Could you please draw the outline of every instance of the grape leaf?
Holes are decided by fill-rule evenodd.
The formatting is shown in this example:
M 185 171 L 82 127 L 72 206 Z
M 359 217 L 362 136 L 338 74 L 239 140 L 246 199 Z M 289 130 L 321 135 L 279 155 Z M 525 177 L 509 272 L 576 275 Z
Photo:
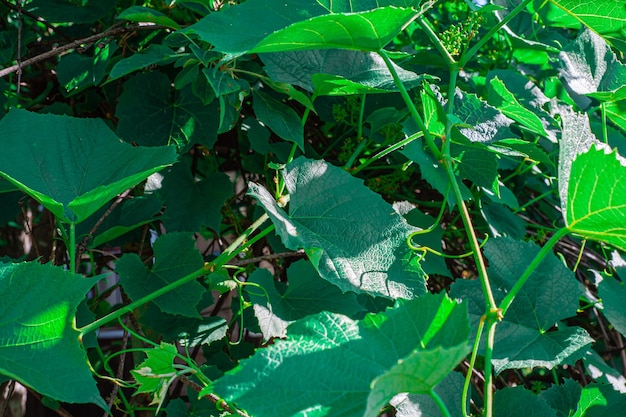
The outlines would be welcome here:
M 254 89 L 253 92 L 253 108 L 258 120 L 268 127 L 281 138 L 290 142 L 296 143 L 300 149 L 304 150 L 304 130 L 301 119 L 293 109 L 277 100 L 267 93 Z
M 81 119 L 64 116 L 31 113 L 24 110 L 12 110 L 0 122 L 2 136 L 3 151 L 0 155 L 0 175 L 37 200 L 61 220 L 68 223 L 79 223 L 94 213 L 116 195 L 137 184 L 153 173 L 176 161 L 176 149 L 164 147 L 143 148 L 124 143 L 99 119 Z M 24 140 L 24 131 L 34 131 L 38 133 L 28 140 Z M 23 156 L 15 159 L 15 155 Z
M 377 416 L 381 407 L 395 395 L 402 392 L 425 393 L 437 385 L 458 363 L 468 353 L 467 339 L 469 330 L 466 309 L 442 294 L 434 295 L 428 294 L 415 300 L 398 300 L 395 307 L 382 313 L 366 316 L 362 321 L 354 321 L 345 316 L 326 312 L 297 321 L 289 326 L 287 339 L 277 341 L 266 349 L 258 350 L 252 358 L 242 361 L 239 366 L 214 383 L 215 392 L 229 402 L 233 402 L 255 415 L 278 415 L 289 416 L 301 414 L 338 417 Z M 409 377 L 404 367 L 410 367 Z
M 264 269 L 257 269 L 250 276 L 248 281 L 259 285 L 265 289 L 266 293 L 259 293 L 258 289 L 250 286 L 249 296 L 265 340 L 275 337 L 285 337 L 287 326 L 298 319 L 325 311 L 353 316 L 359 312 L 364 312 L 364 308 L 358 302 L 354 293 L 343 293 L 335 286 L 320 278 L 317 272 L 309 262 L 300 261 L 290 266 L 287 271 L 288 281 L 287 286 L 279 282 L 275 282 L 270 272 Z
M 33 388 L 38 392 L 61 401 L 73 403 L 93 403 L 108 411 L 106 403 L 100 396 L 91 372 L 85 351 L 79 341 L 79 334 L 75 326 L 75 316 L 77 307 L 97 280 L 84 278 L 55 266 L 34 262 L 15 264 L 0 264 L 0 297 L 11 302 L 4 302 L 0 308 L 0 373 Z
M 599 294 L 602 299 L 603 313 L 609 321 L 622 335 L 626 335 L 626 316 L 624 313 L 624 306 L 626 303 L 626 286 L 622 283 L 610 277 L 608 277 L 603 279 L 598 288 Z
M 405 241 L 408 234 L 415 230 L 378 195 L 366 188 L 361 181 L 324 161 L 309 160 L 301 156 L 286 167 L 284 176 L 286 187 L 290 195 L 289 213 L 285 212 L 274 200 L 266 189 L 253 183 L 249 184 L 249 193 L 258 200 L 270 216 L 285 246 L 293 250 L 304 249 L 322 277 L 336 285 L 343 291 L 367 292 L 391 298 L 413 298 L 425 292 L 424 274 Z
M 496 391 L 494 398 L 494 408 L 493 412 L 496 416 L 519 417 L 556 417 L 556 412 L 544 399 L 534 394 L 522 386 L 507 388 Z
M 168 388 L 177 376 L 177 371 L 174 367 L 174 359 L 177 353 L 176 345 L 162 342 L 159 346 L 147 351 L 147 359 L 136 366 L 136 368 L 130 371 L 133 376 L 139 385 L 135 393 L 147 393 L 151 394 L 152 398 L 151 404 L 159 404 L 159 407 L 166 397 Z
M 499 322 L 493 357 L 494 367 L 497 373 L 505 369 L 541 366 L 549 368 L 561 363 L 571 363 L 580 358 L 593 340 L 582 328 L 570 328 L 556 322 L 576 314 L 581 290 L 571 271 L 564 266 L 555 256 L 548 256 L 532 274 L 511 305 L 503 321 Z M 517 241 L 507 237 L 489 239 L 484 249 L 490 266 L 489 270 L 496 302 L 501 301 L 528 265 L 528 260 L 533 259 L 540 250 L 538 246 L 531 242 Z M 468 300 L 470 315 L 475 326 L 485 311 L 484 298 L 480 285 L 477 281 L 457 281 L 453 286 L 451 292 L 452 296 Z M 556 323 L 558 329 L 552 330 Z
M 137 300 L 160 289 L 164 286 L 174 282 L 201 268 L 204 262 L 202 257 L 194 245 L 194 241 L 189 233 L 170 233 L 161 236 L 155 242 L 153 246 L 155 260 L 153 265 L 147 270 L 139 255 L 133 254 L 126 254 L 116 263 L 116 271 L 120 276 L 120 281 L 125 290 L 133 300 Z M 192 281 L 154 299 L 154 303 L 161 308 L 164 312 L 196 318 L 200 317 L 196 307 L 202 296 L 204 289 L 198 282 Z

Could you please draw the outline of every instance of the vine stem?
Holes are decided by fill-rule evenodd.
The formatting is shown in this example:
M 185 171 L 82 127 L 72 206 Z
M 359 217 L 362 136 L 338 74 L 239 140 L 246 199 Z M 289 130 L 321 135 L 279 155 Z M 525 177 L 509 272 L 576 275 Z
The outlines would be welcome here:
M 464 52 L 459 60 L 459 65 L 462 69 L 467 63 L 489 39 L 511 20 L 515 17 L 530 4 L 534 0 L 525 0 L 517 6 L 501 20 L 489 30 L 485 36 L 481 37 L 477 43 L 468 50 Z
M 428 394 L 434 400 L 438 407 L 444 417 L 451 417 L 451 415 L 447 407 L 444 402 L 434 389 L 431 389 Z
M 531 275 L 533 271 L 535 271 L 547 255 L 552 252 L 552 249 L 560 239 L 569 233 L 569 229 L 565 227 L 558 230 L 557 231 L 540 250 L 514 285 L 504 298 L 500 304 L 501 315 L 504 316 L 514 299 Z
M 179 279 L 127 305 L 122 307 L 95 321 L 78 329 L 80 333 L 81 337 L 86 334 L 99 328 L 105 324 L 117 319 L 123 315 L 128 313 L 160 296 L 165 294 L 185 284 L 224 266 L 241 251 L 250 246 L 251 242 L 246 242 L 250 235 L 269 219 L 268 214 L 264 214 L 258 219 L 252 225 L 219 255 L 213 262 L 206 262 L 202 267 Z M 261 235 L 265 235 L 275 228 L 273 225 L 262 231 Z

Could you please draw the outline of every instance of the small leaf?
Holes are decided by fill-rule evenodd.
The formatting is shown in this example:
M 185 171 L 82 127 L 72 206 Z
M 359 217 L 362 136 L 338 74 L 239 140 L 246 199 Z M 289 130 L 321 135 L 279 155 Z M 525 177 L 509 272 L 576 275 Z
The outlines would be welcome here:
M 499 111 L 499 110 L 483 101 L 474 94 L 468 94 L 458 89 L 455 91 L 455 116 L 459 118 L 462 122 L 471 127 L 457 127 L 458 131 L 471 142 L 486 144 L 509 138 L 517 138 L 508 127 L 514 122 Z
M 233 193 L 233 187 L 228 176 L 220 172 L 209 173 L 198 181 L 192 177 L 190 162 L 186 159 L 163 173 L 162 187 L 158 193 L 163 200 L 166 206 L 162 222 L 168 232 L 179 231 L 200 232 L 205 227 L 219 232 L 222 221 L 221 210 L 225 202 Z
M 260 293 L 258 289 L 250 286 L 249 296 L 265 340 L 276 337 L 285 337 L 287 326 L 293 322 L 302 318 L 325 311 L 353 316 L 365 310 L 358 302 L 354 293 L 342 293 L 337 287 L 322 279 L 317 272 L 309 262 L 299 261 L 289 267 L 287 272 L 288 284 L 285 288 L 278 287 L 281 283 L 275 282 L 269 271 L 262 269 L 255 270 L 250 276 L 248 281 L 259 285 L 265 289 L 266 294 Z
M 174 359 L 177 353 L 176 347 L 172 344 L 161 342 L 160 347 L 147 350 L 147 359 L 138 365 L 130 372 L 133 376 L 139 385 L 136 391 L 137 394 L 142 393 L 147 393 L 151 394 L 152 398 L 151 404 L 157 404 L 161 405 L 167 395 L 167 391 L 176 376 L 176 370 L 174 367 Z
M 553 385 L 548 389 L 540 393 L 539 397 L 545 401 L 555 412 L 557 417 L 571 417 L 577 408 L 578 401 L 581 397 L 582 388 L 579 383 L 571 379 L 566 379 L 563 384 L 557 385 L 558 384 Z
M 267 190 L 255 184 L 249 184 L 251 195 L 255 197 L 268 213 L 285 245 L 292 250 L 303 248 L 322 277 L 336 285 L 343 291 L 366 292 L 391 298 L 413 298 L 425 292 L 424 274 L 406 244 L 405 238 L 414 230 L 382 198 L 365 187 L 362 182 L 340 169 L 321 161 L 310 160 L 300 157 L 286 167 L 284 177 L 290 196 L 289 214 L 279 207 Z M 367 207 L 366 211 L 358 208 Z
M 301 119 L 293 109 L 275 99 L 267 93 L 255 89 L 252 91 L 253 99 L 253 107 L 255 114 L 259 120 L 268 127 L 281 138 L 290 142 L 296 143 L 300 149 L 304 150 L 304 130 Z
M 395 417 L 416 417 L 439 416 L 442 411 L 432 397 L 426 394 L 408 394 L 404 393 L 398 395 L 389 402 L 396 410 Z M 451 372 L 433 389 L 444 402 L 452 417 L 462 417 L 461 409 L 458 404 L 461 404 L 464 381 L 464 376 L 457 372 Z
M 125 20 L 135 22 L 149 22 L 175 29 L 180 29 L 180 26 L 173 20 L 157 10 L 141 6 L 131 6 L 120 13 L 117 17 L 117 19 Z
M 115 65 L 111 70 L 109 74 L 109 79 L 112 80 L 122 77 L 138 70 L 144 70 L 150 66 L 155 64 L 162 65 L 168 64 L 176 60 L 180 56 L 167 46 L 159 44 L 151 44 L 145 49 L 119 61 Z
M 603 279 L 598 288 L 599 294 L 602 299 L 603 313 L 609 321 L 621 334 L 626 336 L 626 315 L 624 311 L 624 305 L 626 305 L 626 286 L 622 283 L 611 277 L 607 277 Z
M 3 151 L 0 155 L 1 175 L 41 203 L 62 221 L 69 223 L 79 223 L 93 214 L 112 198 L 176 161 L 176 151 L 172 148 L 162 147 L 150 148 L 134 147 L 120 141 L 101 119 L 83 119 L 47 114 L 36 114 L 21 110 L 13 110 L 0 121 L 0 130 L 3 134 Z M 39 133 L 28 140 L 24 140 L 24 131 L 35 131 Z M 18 160 L 14 155 L 23 155 Z
M 476 185 L 491 191 L 495 194 L 499 194 L 499 183 L 498 162 L 495 154 L 484 149 L 468 147 L 462 151 L 460 159 L 459 170 L 458 174 L 462 180 L 465 178 L 470 180 Z
M 87 279 L 49 264 L 35 263 L 0 264 L 0 298 L 12 301 L 3 303 L 0 309 L 0 373 L 21 382 L 42 394 L 64 402 L 77 403 L 93 403 L 107 410 L 107 405 L 100 396 L 91 372 L 85 351 L 79 341 L 79 333 L 75 327 L 75 315 L 77 307 L 91 287 L 97 282 L 93 279 Z
M 309 414 L 319 416 L 348 417 L 377 416 L 382 406 L 396 394 L 412 390 L 416 393 L 426 393 L 447 376 L 469 350 L 467 343 L 469 329 L 465 308 L 441 294 L 435 295 L 428 294 L 415 300 L 398 300 L 395 307 L 377 315 L 368 315 L 361 321 L 354 321 L 345 316 L 325 312 L 293 323 L 288 329 L 288 338 L 259 351 L 215 383 L 215 391 L 227 401 L 235 403 L 249 411 L 251 415 L 275 415 L 288 416 Z M 402 375 L 395 373 L 404 363 L 412 367 L 411 373 L 415 378 L 404 379 Z M 263 401 L 272 397 L 272 402 Z
M 194 246 L 194 240 L 186 233 L 171 233 L 160 236 L 155 242 L 153 246 L 155 260 L 153 265 L 147 270 L 140 258 L 135 254 L 126 254 L 116 263 L 116 271 L 120 276 L 120 281 L 124 289 L 133 300 L 137 300 L 200 269 L 203 264 L 203 258 Z M 155 299 L 154 303 L 167 313 L 199 318 L 199 314 L 196 307 L 202 297 L 204 289 L 197 281 L 191 281 Z

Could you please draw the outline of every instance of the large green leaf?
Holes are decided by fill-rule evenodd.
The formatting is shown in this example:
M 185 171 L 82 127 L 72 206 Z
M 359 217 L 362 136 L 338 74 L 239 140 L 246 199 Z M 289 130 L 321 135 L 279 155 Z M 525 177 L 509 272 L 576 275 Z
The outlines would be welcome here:
M 156 10 L 141 6 L 131 6 L 118 14 L 116 18 L 134 22 L 149 22 L 175 29 L 180 29 L 180 26 L 173 20 L 162 13 Z
M 279 81 L 299 86 L 318 95 L 341 95 L 365 93 L 377 93 L 388 92 L 397 90 L 394 80 L 382 58 L 377 53 L 349 50 L 328 49 L 317 50 L 262 54 L 261 58 L 265 64 L 265 69 L 272 78 Z M 406 88 L 412 88 L 422 81 L 422 76 L 406 70 L 394 64 L 395 70 Z
M 140 52 L 123 59 L 116 63 L 109 73 L 109 77 L 111 80 L 119 78 L 138 70 L 142 70 L 156 64 L 163 65 L 170 63 L 177 59 L 180 56 L 167 46 L 159 44 L 151 44 L 150 46 Z
M 0 121 L 1 141 L 3 151 L 0 155 L 0 174 L 42 204 L 61 220 L 70 223 L 79 223 L 94 213 L 116 195 L 137 184 L 153 173 L 176 161 L 175 149 L 166 147 L 150 148 L 133 147 L 123 142 L 99 119 L 83 119 L 47 114 L 36 114 L 21 110 L 13 110 Z M 26 131 L 35 131 L 36 135 L 24 137 Z
M 405 393 L 397 395 L 389 402 L 396 410 L 395 417 L 439 417 L 441 414 L 441 410 L 433 398 L 426 394 L 410 394 Z M 451 372 L 433 389 L 443 401 L 450 413 L 450 417 L 462 417 L 461 407 L 464 378 L 459 372 Z
M 415 10 L 408 8 L 384 7 L 372 10 L 356 13 L 335 14 L 323 15 L 295 23 L 282 30 L 273 33 L 269 35 L 251 49 L 250 52 L 278 52 L 302 50 L 327 49 L 343 49 L 377 51 L 382 49 L 389 42 L 405 27 L 419 15 Z M 239 51 L 222 51 L 226 52 L 241 52 Z
M 349 2 L 331 2 L 326 4 L 313 0 L 298 0 L 287 3 L 276 0 L 252 0 L 236 6 L 228 7 L 218 13 L 212 13 L 185 30 L 186 33 L 197 34 L 201 39 L 214 45 L 216 50 L 233 55 L 239 55 L 249 52 L 264 52 L 345 47 L 367 50 L 380 49 L 420 13 L 411 8 L 419 5 L 419 1 L 394 2 L 388 1 L 357 0 Z M 423 10 L 434 2 L 428 0 L 423 7 Z M 395 3 L 399 7 L 383 7 Z
M 171 89 L 171 82 L 163 72 L 150 72 L 136 75 L 124 83 L 123 88 L 116 111 L 119 122 L 117 130 L 119 135 L 128 141 L 147 146 L 174 144 L 182 146 L 197 144 L 203 145 L 208 148 L 212 148 L 217 139 L 217 131 L 219 116 L 217 104 L 206 105 L 197 97 L 193 93 L 190 86 L 184 88 L 173 97 Z
M 556 412 L 544 399 L 534 394 L 522 386 L 507 388 L 496 391 L 494 398 L 494 416 L 520 417 L 556 417 Z
M 381 407 L 395 395 L 403 392 L 426 393 L 436 386 L 458 363 L 468 353 L 467 339 L 469 331 L 466 309 L 441 294 L 433 295 L 428 294 L 416 300 L 398 300 L 396 307 L 375 315 L 368 315 L 363 321 L 354 321 L 344 316 L 325 312 L 296 322 L 289 326 L 287 339 L 278 341 L 266 349 L 259 350 L 252 358 L 242 361 L 240 366 L 215 383 L 215 391 L 229 402 L 233 402 L 258 417 L 299 415 L 345 417 L 378 416 Z
M 568 229 L 587 238 L 606 242 L 622 250 L 626 250 L 626 160 L 606 145 L 596 143 L 590 147 L 588 151 L 577 156 L 571 164 L 571 169 L 568 182 L 565 218 Z
M 454 115 L 463 123 L 457 127 L 458 131 L 471 142 L 481 143 L 485 144 L 511 138 L 518 138 L 510 131 L 509 126 L 514 122 L 499 110 L 483 101 L 474 94 L 468 94 L 458 89 L 455 91 L 455 111 Z
M 100 396 L 90 370 L 85 351 L 79 341 L 79 334 L 75 326 L 75 315 L 77 307 L 88 291 L 96 282 L 92 279 L 87 279 L 49 264 L 30 263 L 0 264 L 0 296 L 4 301 L 0 308 L 0 373 L 17 380 L 39 392 L 56 400 L 73 403 L 93 403 L 108 410 L 105 402 Z
M 251 183 L 250 192 L 267 211 L 284 243 L 290 249 L 304 249 L 322 277 L 345 291 L 366 292 L 392 298 L 413 298 L 425 292 L 425 276 L 406 244 L 406 238 L 414 229 L 379 196 L 364 186 L 362 182 L 342 170 L 323 161 L 309 160 L 301 156 L 286 167 L 284 177 L 290 196 L 289 214 L 285 212 L 274 200 L 265 188 Z
M 337 287 L 322 279 L 309 262 L 300 261 L 290 266 L 288 270 L 288 285 L 275 281 L 270 272 L 265 269 L 258 269 L 251 274 L 248 281 L 259 285 L 265 289 L 265 293 L 261 293 L 255 287 L 248 287 L 250 300 L 253 304 L 254 311 L 265 340 L 275 337 L 285 337 L 287 326 L 291 323 L 304 317 L 325 311 L 347 315 L 353 318 L 356 313 L 363 312 L 364 308 L 357 302 L 356 293 L 342 293 Z
M 496 372 L 506 369 L 542 366 L 550 368 L 561 363 L 572 363 L 580 358 L 593 340 L 580 328 L 570 328 L 556 322 L 560 320 L 576 315 L 581 290 L 571 271 L 564 266 L 555 256 L 548 256 L 533 273 L 511 305 L 503 321 L 498 324 L 493 360 Z M 485 254 L 489 262 L 490 277 L 495 299 L 498 303 L 514 285 L 528 265 L 529 259 L 533 259 L 540 249 L 536 244 L 504 237 L 490 239 L 485 246 Z M 480 285 L 477 281 L 457 281 L 452 288 L 452 295 L 469 301 L 470 315 L 475 326 L 485 311 L 484 298 Z M 557 330 L 551 330 L 556 324 Z
M 201 268 L 203 264 L 203 258 L 194 246 L 194 241 L 189 233 L 169 233 L 162 236 L 156 240 L 153 246 L 155 262 L 147 269 L 139 256 L 135 254 L 125 254 L 116 264 L 116 271 L 120 276 L 120 281 L 125 291 L 133 300 L 137 300 L 156 291 L 166 285 L 176 281 Z M 203 295 L 204 287 L 195 281 L 191 281 L 155 299 L 154 303 L 167 313 L 196 318 L 200 317 L 196 307 Z
M 609 43 L 623 52 L 626 52 L 626 40 L 623 33 L 626 29 L 626 7 L 622 1 L 608 0 L 549 0 L 555 5 L 571 16 L 573 19 L 577 20 L 601 36 Z

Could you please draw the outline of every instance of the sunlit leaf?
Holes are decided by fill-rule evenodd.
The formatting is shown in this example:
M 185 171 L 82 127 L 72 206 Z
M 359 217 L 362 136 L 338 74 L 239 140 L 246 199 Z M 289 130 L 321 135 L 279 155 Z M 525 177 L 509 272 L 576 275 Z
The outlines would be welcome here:
M 0 264 L 0 298 L 12 301 L 3 303 L 0 309 L 0 374 L 17 380 L 43 394 L 64 402 L 77 403 L 93 403 L 107 410 L 106 402 L 100 396 L 91 372 L 86 353 L 79 341 L 79 334 L 75 326 L 75 317 L 77 306 L 85 297 L 89 289 L 97 282 L 93 279 L 87 279 L 54 266 L 36 263 Z M 64 383 L 58 384 L 61 379 Z
M 377 315 L 369 315 L 361 321 L 354 321 L 345 316 L 325 312 L 296 322 L 289 326 L 287 339 L 278 341 L 266 349 L 258 350 L 252 358 L 242 361 L 240 366 L 215 383 L 215 391 L 227 400 L 235 403 L 257 416 L 281 415 L 290 416 L 302 413 L 319 416 L 346 417 L 378 416 L 381 407 L 395 395 L 403 392 L 426 393 L 440 382 L 468 352 L 467 339 L 469 329 L 465 308 L 440 295 L 427 295 L 411 301 L 399 300 L 395 307 Z M 412 370 L 408 374 L 404 367 L 408 367 Z

